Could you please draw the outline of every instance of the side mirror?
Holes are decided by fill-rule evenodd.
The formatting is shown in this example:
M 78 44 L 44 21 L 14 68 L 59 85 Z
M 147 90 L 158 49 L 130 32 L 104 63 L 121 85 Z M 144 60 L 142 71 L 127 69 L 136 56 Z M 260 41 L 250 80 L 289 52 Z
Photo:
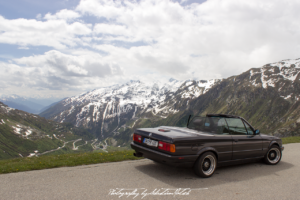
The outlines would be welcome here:
M 261 134 L 260 133 L 260 132 L 257 128 L 255 131 L 255 135 Z

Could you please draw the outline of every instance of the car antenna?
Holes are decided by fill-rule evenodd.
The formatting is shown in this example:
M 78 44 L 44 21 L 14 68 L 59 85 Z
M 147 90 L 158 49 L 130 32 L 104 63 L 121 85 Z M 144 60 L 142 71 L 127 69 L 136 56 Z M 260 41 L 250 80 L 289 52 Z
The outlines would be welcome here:
M 189 116 L 187 124 L 187 128 L 188 127 L 191 116 L 190 114 Z

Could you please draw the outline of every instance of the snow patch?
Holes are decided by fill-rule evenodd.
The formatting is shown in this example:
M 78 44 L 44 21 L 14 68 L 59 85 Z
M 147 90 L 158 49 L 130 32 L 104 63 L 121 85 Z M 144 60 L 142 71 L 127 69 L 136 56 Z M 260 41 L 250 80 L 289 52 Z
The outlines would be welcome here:
M 10 112 L 11 111 L 16 109 L 5 106 L 1 106 L 1 108 L 4 108 L 6 112 Z
M 288 60 L 283 60 L 279 62 L 276 62 L 269 65 L 274 67 L 275 67 L 275 66 L 279 68 L 279 70 L 280 70 L 285 67 L 289 68 L 290 67 L 293 65 L 295 65 L 295 68 L 300 68 L 300 60 L 294 59 L 286 59 Z
M 133 114 L 132 119 L 135 118 L 135 114 L 137 110 L 137 107 L 139 106 L 135 106 L 135 110 Z
M 68 117 L 71 113 L 72 115 L 72 112 L 75 110 L 75 106 L 73 104 L 68 113 Z
M 17 134 L 21 134 L 21 128 L 18 128 L 14 126 L 11 127 L 13 128 L 15 133 Z
M 189 81 L 185 83 L 185 86 L 188 86 L 192 84 L 194 82 L 191 81 Z
M 28 136 L 32 134 L 32 131 L 28 129 L 25 133 L 27 137 Z
M 292 94 L 290 94 L 286 96 L 279 96 L 285 99 L 291 98 L 292 96 Z

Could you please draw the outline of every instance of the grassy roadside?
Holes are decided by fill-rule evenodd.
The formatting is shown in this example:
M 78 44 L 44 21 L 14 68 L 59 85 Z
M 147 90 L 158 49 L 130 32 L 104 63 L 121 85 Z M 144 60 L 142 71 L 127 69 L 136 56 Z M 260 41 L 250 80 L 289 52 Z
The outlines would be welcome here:
M 122 161 L 127 160 L 135 160 L 140 159 L 133 156 L 133 150 L 123 150 L 121 151 L 117 151 L 106 153 L 97 151 L 93 152 L 81 153 L 75 153 L 56 155 L 46 155 L 38 157 L 9 159 L 4 160 L 0 160 L 0 174 L 15 172 L 35 170 L 60 167 L 84 165 L 101 163 Z M 294 143 L 300 143 L 300 136 L 295 136 L 293 137 L 287 137 L 282 139 L 283 144 Z
M 284 144 L 293 143 L 300 143 L 300 136 L 295 136 L 291 137 L 281 138 L 282 139 L 282 143 Z
M 35 170 L 60 167 L 84 165 L 101 163 L 122 161 L 127 160 L 135 160 L 140 159 L 133 156 L 133 150 L 126 150 L 124 151 L 117 151 L 108 153 L 96 152 L 78 153 L 55 155 L 47 155 L 38 157 L 9 159 L 7 160 L 0 160 L 0 174 L 15 172 Z

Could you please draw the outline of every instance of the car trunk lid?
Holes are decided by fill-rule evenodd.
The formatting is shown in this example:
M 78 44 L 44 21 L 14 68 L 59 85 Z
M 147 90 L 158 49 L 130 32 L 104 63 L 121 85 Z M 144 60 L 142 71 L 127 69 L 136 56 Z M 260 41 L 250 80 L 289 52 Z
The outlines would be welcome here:
M 136 129 L 135 133 L 138 134 L 142 135 L 144 137 L 156 140 L 165 141 L 165 142 L 174 143 L 177 139 L 181 139 L 184 138 L 188 140 L 194 138 L 198 138 L 202 136 L 205 137 L 214 135 L 194 130 L 183 127 L 162 126 L 160 126 L 160 127 L 154 128 L 146 128 Z

